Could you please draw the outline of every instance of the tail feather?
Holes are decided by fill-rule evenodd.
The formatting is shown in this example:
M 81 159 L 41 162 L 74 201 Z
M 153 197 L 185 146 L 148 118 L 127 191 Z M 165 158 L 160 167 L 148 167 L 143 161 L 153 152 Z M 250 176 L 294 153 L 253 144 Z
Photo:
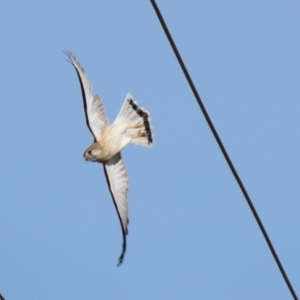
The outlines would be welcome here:
M 127 94 L 123 105 L 115 121 L 114 122 L 115 124 L 120 123 L 127 123 L 131 125 L 134 125 L 140 122 L 143 124 L 143 128 L 132 128 L 127 130 L 127 134 L 134 137 L 140 133 L 145 133 L 144 137 L 139 136 L 132 139 L 131 143 L 138 145 L 152 147 L 154 144 L 154 136 L 152 130 L 153 128 L 151 124 L 151 120 L 149 112 L 143 108 L 139 108 L 137 102 L 133 100 L 133 97 L 129 94 Z

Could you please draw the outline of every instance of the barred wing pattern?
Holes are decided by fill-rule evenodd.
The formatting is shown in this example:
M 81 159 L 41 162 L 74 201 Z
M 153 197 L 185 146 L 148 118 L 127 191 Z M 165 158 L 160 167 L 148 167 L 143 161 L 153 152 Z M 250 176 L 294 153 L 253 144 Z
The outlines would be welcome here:
M 74 67 L 77 73 L 79 80 L 84 104 L 84 108 L 87 126 L 97 141 L 101 138 L 101 129 L 109 124 L 105 111 L 105 110 L 99 95 L 93 95 L 93 90 L 86 73 L 79 63 L 70 51 L 64 50 L 65 54 L 67 55 L 70 60 L 70 62 Z
M 119 258 L 118 267 L 123 261 L 126 249 L 126 236 L 128 233 L 128 225 L 129 221 L 128 214 L 128 206 L 127 193 L 129 185 L 128 177 L 126 172 L 125 165 L 120 153 L 118 153 L 107 163 L 103 165 L 104 167 L 104 171 L 108 185 L 120 222 L 122 230 L 123 240 L 123 245 L 122 252 Z

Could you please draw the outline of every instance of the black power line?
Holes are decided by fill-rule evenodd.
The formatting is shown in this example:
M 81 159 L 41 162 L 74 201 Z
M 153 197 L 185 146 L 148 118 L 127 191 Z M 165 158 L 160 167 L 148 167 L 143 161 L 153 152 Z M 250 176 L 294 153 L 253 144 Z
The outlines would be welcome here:
M 249 206 L 259 226 L 273 256 L 289 289 L 294 299 L 299 300 L 280 261 L 273 246 L 269 237 L 249 196 L 234 166 L 219 136 L 209 116 L 193 82 L 188 72 L 177 48 L 174 42 L 165 22 L 155 1 L 156 0 L 150 0 L 160 22 L 178 61 L 187 80 L 190 86 L 206 120 L 226 160 Z
M 1 294 L 0 292 L 0 300 L 6 300 L 4 298 Z

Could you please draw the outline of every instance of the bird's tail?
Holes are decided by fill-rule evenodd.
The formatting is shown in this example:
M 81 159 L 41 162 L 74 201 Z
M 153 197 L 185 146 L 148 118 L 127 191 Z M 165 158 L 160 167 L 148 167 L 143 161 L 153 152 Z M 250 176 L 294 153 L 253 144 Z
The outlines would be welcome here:
M 132 96 L 129 94 L 127 94 L 123 105 L 114 123 L 125 123 L 129 124 L 129 128 L 125 133 L 132 137 L 131 143 L 138 145 L 150 147 L 154 146 L 154 137 L 152 129 L 151 120 L 149 112 L 143 108 L 139 108 L 137 102 L 133 100 Z

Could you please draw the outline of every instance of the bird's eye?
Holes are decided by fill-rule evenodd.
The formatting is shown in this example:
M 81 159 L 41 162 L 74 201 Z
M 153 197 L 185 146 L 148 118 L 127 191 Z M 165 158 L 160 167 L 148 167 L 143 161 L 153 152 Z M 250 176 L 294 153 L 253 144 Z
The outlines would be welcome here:
M 84 153 L 84 157 L 90 157 L 92 154 L 92 150 L 89 150 Z

